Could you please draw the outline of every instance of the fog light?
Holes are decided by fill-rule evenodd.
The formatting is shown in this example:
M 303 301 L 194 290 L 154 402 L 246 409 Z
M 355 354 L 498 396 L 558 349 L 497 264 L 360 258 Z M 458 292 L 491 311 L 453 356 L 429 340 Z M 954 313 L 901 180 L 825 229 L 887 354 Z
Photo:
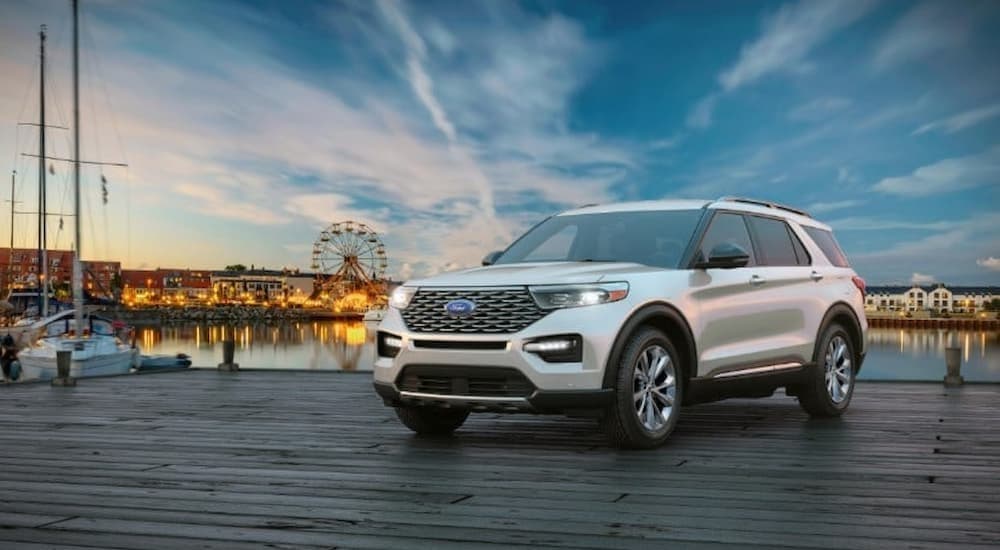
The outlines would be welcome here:
M 537 355 L 546 362 L 582 362 L 582 338 L 578 335 L 559 335 L 532 340 L 523 344 L 523 351 Z
M 402 346 L 402 338 L 383 332 L 379 332 L 377 340 L 377 350 L 379 356 L 393 358 L 398 354 Z
M 386 335 L 383 340 L 385 346 L 389 347 L 400 348 L 402 347 L 402 339 L 395 337 Z

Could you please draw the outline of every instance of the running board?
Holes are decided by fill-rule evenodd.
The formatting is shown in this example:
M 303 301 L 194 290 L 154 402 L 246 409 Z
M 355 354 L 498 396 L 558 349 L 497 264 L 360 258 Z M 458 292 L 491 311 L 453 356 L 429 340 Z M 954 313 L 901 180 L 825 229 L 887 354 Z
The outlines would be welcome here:
M 713 379 L 727 378 L 739 376 L 761 374 L 800 368 L 804 364 L 796 362 L 788 362 L 771 365 L 748 368 L 740 369 L 729 371 L 721 372 L 712 376 Z

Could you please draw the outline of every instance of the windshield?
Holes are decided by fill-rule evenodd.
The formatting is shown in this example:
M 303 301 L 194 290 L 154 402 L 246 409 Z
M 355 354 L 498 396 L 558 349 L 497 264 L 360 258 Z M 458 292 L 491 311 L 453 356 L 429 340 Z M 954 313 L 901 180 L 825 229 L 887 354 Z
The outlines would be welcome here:
M 677 268 L 702 214 L 702 209 L 686 210 L 634 211 L 554 216 L 536 226 L 518 240 L 497 259 L 496 264 L 504 264 L 528 262 L 571 261 L 632 262 L 656 267 Z

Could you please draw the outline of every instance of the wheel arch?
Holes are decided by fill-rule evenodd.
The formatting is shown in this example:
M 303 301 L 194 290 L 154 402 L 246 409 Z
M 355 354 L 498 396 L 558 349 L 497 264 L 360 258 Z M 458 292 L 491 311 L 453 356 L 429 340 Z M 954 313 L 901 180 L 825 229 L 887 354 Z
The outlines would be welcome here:
M 682 384 L 686 387 L 688 381 L 697 371 L 697 350 L 694 338 L 688 322 L 678 309 L 664 301 L 644 305 L 636 311 L 624 322 L 617 335 L 605 365 L 602 388 L 615 388 L 615 372 L 613 367 L 620 361 L 628 338 L 642 327 L 652 327 L 661 331 L 671 340 L 681 357 Z
M 836 302 L 828 309 L 821 322 L 815 338 L 814 363 L 819 364 L 821 351 L 819 347 L 820 341 L 824 333 L 832 323 L 841 324 L 847 331 L 855 350 L 856 373 L 861 369 L 861 355 L 864 348 L 863 335 L 860 322 L 852 307 L 844 302 Z

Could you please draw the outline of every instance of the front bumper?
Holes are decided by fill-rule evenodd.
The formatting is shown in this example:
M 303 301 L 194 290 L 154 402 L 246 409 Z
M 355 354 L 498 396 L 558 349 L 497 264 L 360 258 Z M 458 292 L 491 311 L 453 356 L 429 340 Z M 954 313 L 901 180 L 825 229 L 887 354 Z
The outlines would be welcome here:
M 613 389 L 605 389 L 570 391 L 550 390 L 537 390 L 525 397 L 501 397 L 433 394 L 404 391 L 399 390 L 395 384 L 375 381 L 374 388 L 387 406 L 415 405 L 424 406 L 466 408 L 476 411 L 517 412 L 530 412 L 546 414 L 579 414 L 588 415 L 593 412 L 602 410 L 613 402 Z
M 378 330 L 399 338 L 402 344 L 397 355 L 389 357 L 376 353 L 374 368 L 375 389 L 389 405 L 412 404 L 502 411 L 561 412 L 603 408 L 611 401 L 612 391 L 603 387 L 605 365 L 620 326 L 612 320 L 628 319 L 630 305 L 624 301 L 613 303 L 554 311 L 520 331 L 512 334 L 453 334 L 412 332 L 406 327 L 398 310 L 389 309 Z M 415 391 L 421 387 L 402 383 L 407 367 L 452 371 L 458 376 L 476 377 L 478 372 L 505 370 L 522 375 L 527 389 L 520 395 L 491 395 L 487 390 L 473 393 L 447 389 L 433 392 Z M 582 339 L 582 360 L 578 362 L 547 362 L 535 353 L 523 351 L 524 344 L 533 339 L 577 333 Z M 459 383 L 454 388 L 466 388 Z

